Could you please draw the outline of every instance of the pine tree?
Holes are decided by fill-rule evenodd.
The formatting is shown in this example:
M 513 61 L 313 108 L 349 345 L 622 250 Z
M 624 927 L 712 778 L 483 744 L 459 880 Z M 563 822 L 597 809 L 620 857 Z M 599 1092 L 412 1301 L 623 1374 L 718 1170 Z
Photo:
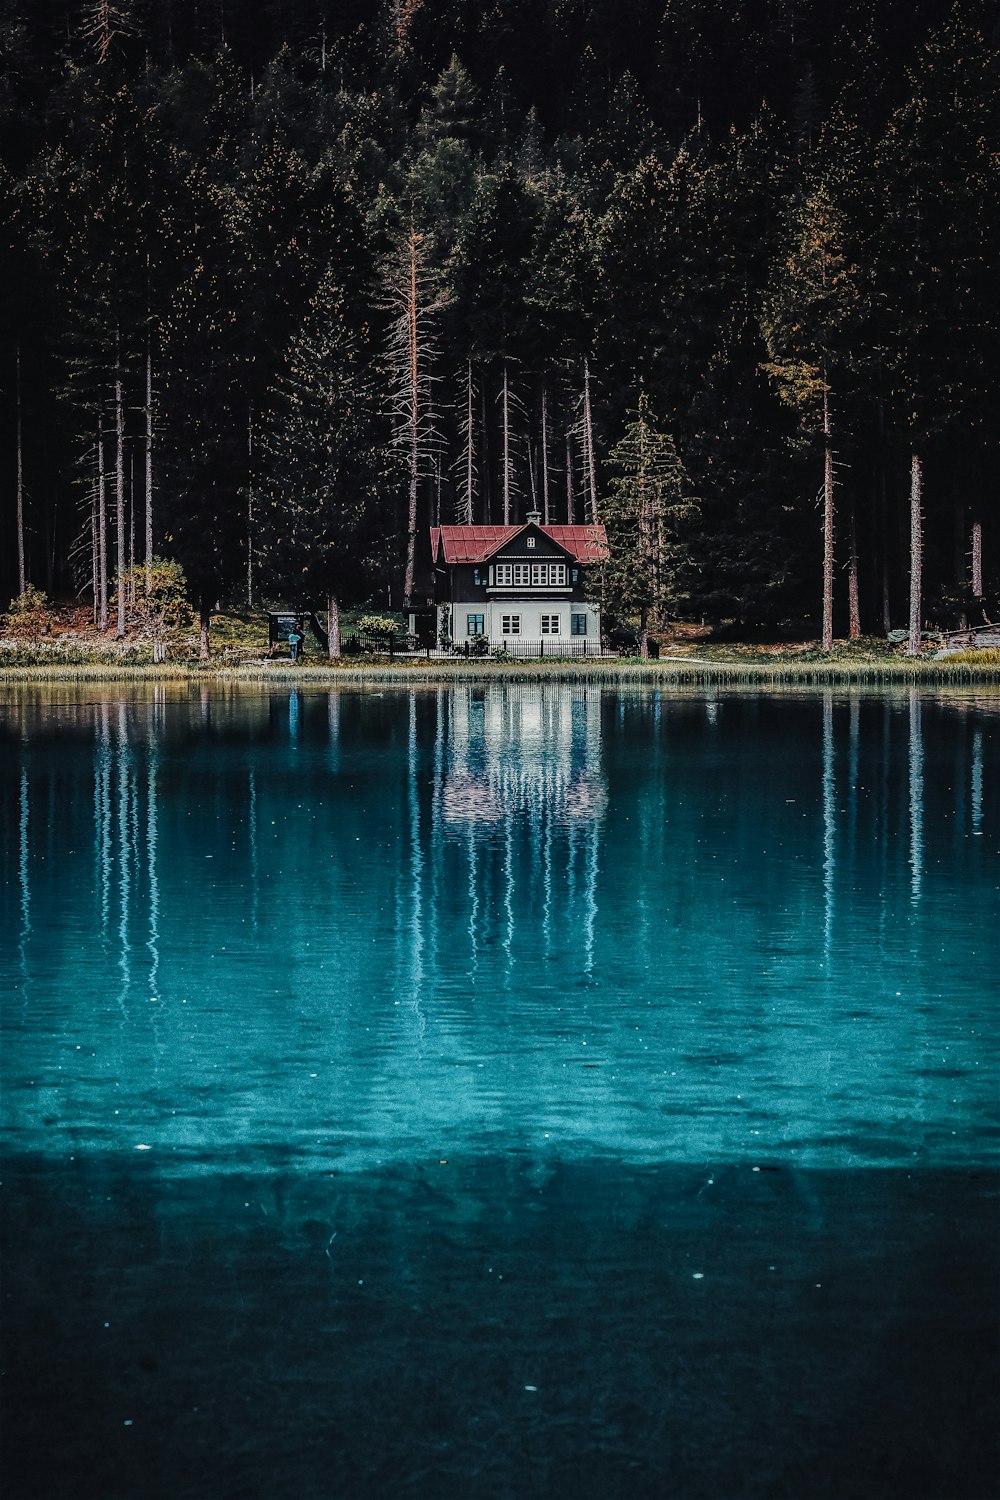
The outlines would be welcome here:
M 390 377 L 390 409 L 396 446 L 404 454 L 407 478 L 406 553 L 403 595 L 405 608 L 411 606 L 414 594 L 420 482 L 434 471 L 438 442 L 432 397 L 432 364 L 436 348 L 434 338 L 435 318 L 442 305 L 423 240 L 411 223 L 403 240 L 395 249 L 386 268 L 384 283 L 390 322 L 388 353 Z
M 851 319 L 857 302 L 856 269 L 848 264 L 842 248 L 843 228 L 841 216 L 825 183 L 820 185 L 807 197 L 792 220 L 790 245 L 776 271 L 773 289 L 764 310 L 763 326 L 771 359 L 766 368 L 775 379 L 782 399 L 798 411 L 807 429 L 821 428 L 823 449 L 823 484 L 822 649 L 828 653 L 833 646 L 834 505 L 834 458 L 831 410 L 831 383 L 847 366 Z
M 320 597 L 328 612 L 328 649 L 331 657 L 340 656 L 340 606 L 364 599 L 391 543 L 380 499 L 385 488 L 384 433 L 372 391 L 372 351 L 368 326 L 351 313 L 342 289 L 329 272 L 322 279 L 274 389 L 261 440 L 264 455 L 259 506 L 259 570 L 265 585 L 290 597 L 295 604 L 313 607 Z
M 624 434 L 608 457 L 610 481 L 603 503 L 603 515 L 609 541 L 610 559 L 603 567 L 604 604 L 617 612 L 638 616 L 641 656 L 648 657 L 650 624 L 663 625 L 668 614 L 683 602 L 685 577 L 690 561 L 687 537 L 698 503 L 690 496 L 684 468 L 672 438 L 658 428 L 648 394 L 643 390 Z
M 988 309 L 996 304 L 991 252 L 1000 229 L 1000 200 L 991 131 L 1000 104 L 994 55 L 987 40 L 956 10 L 946 25 L 925 44 L 910 79 L 909 99 L 892 115 L 877 154 L 873 183 L 876 206 L 869 249 L 877 312 L 871 332 L 878 358 L 885 372 L 893 421 L 906 435 L 909 458 L 909 654 L 919 654 L 924 610 L 924 541 L 927 518 L 940 519 L 948 498 L 960 506 L 970 497 L 980 507 L 996 487 L 991 456 L 998 346 Z M 927 463 L 941 476 L 929 494 Z

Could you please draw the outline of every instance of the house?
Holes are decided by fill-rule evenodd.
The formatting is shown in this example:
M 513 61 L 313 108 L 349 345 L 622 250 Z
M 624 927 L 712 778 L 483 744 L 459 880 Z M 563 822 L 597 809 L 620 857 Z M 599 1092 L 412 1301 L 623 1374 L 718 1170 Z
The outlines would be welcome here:
M 580 654 L 600 651 L 601 631 L 600 606 L 585 593 L 585 572 L 609 557 L 605 528 L 600 525 L 540 525 L 538 513 L 531 513 L 526 524 L 441 526 L 430 529 L 438 636 L 463 649 L 468 641 L 485 640 L 491 648 L 506 645 L 519 654 L 545 653 Z

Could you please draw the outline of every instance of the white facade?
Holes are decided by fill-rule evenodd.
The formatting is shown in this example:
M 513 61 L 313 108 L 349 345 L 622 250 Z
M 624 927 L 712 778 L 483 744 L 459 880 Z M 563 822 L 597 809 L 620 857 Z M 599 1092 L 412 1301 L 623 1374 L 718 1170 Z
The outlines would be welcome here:
M 593 650 L 600 644 L 600 606 L 588 601 L 575 601 L 562 597 L 544 597 L 519 595 L 512 590 L 509 595 L 495 596 L 481 602 L 438 605 L 438 634 L 450 636 L 455 645 L 464 645 L 466 641 L 485 635 L 492 648 L 520 641 L 571 648 L 575 645 L 582 649 L 584 641 Z

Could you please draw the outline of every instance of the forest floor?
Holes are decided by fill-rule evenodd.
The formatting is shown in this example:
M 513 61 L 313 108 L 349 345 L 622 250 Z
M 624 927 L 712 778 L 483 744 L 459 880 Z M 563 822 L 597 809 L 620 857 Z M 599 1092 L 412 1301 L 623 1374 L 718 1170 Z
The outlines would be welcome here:
M 659 658 L 643 661 L 634 656 L 585 660 L 503 661 L 366 655 L 330 662 L 314 639 L 307 636 L 304 656 L 294 667 L 286 655 L 268 657 L 267 614 L 262 610 L 223 610 L 212 616 L 209 661 L 200 661 L 198 631 L 178 632 L 170 642 L 167 662 L 153 666 L 151 642 L 134 631 L 117 640 L 113 628 L 103 634 L 94 626 L 87 606 L 54 607 L 47 629 L 35 635 L 0 633 L 0 677 L 81 675 L 156 676 L 316 677 L 318 673 L 373 677 L 427 677 L 569 674 L 573 676 L 713 679 L 913 681 L 980 678 L 1000 682 L 1000 649 L 991 643 L 976 649 L 949 650 L 944 657 L 940 640 L 926 641 L 920 658 L 907 656 L 905 646 L 874 636 L 834 643 L 833 651 L 824 654 L 816 640 L 759 632 L 740 638 L 733 624 L 712 625 L 678 622 L 655 637 Z M 348 613 L 341 624 L 344 636 L 350 636 L 354 621 Z

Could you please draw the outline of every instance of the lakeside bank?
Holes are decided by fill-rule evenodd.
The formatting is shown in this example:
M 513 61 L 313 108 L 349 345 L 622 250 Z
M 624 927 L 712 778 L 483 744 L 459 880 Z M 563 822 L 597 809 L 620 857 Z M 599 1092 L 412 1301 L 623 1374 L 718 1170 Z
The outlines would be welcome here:
M 154 665 L 101 661 L 0 667 L 0 684 L 74 682 L 176 682 L 263 685 L 273 683 L 301 685 L 411 685 L 421 683 L 458 683 L 521 682 L 533 680 L 655 685 L 660 684 L 775 686 L 933 686 L 946 684 L 1000 687 L 1000 657 L 995 651 L 942 660 L 900 659 L 878 662 L 669 659 L 650 660 L 460 661 L 377 661 L 361 665 L 356 661 L 291 663 L 284 661 L 232 664 L 190 661 Z

